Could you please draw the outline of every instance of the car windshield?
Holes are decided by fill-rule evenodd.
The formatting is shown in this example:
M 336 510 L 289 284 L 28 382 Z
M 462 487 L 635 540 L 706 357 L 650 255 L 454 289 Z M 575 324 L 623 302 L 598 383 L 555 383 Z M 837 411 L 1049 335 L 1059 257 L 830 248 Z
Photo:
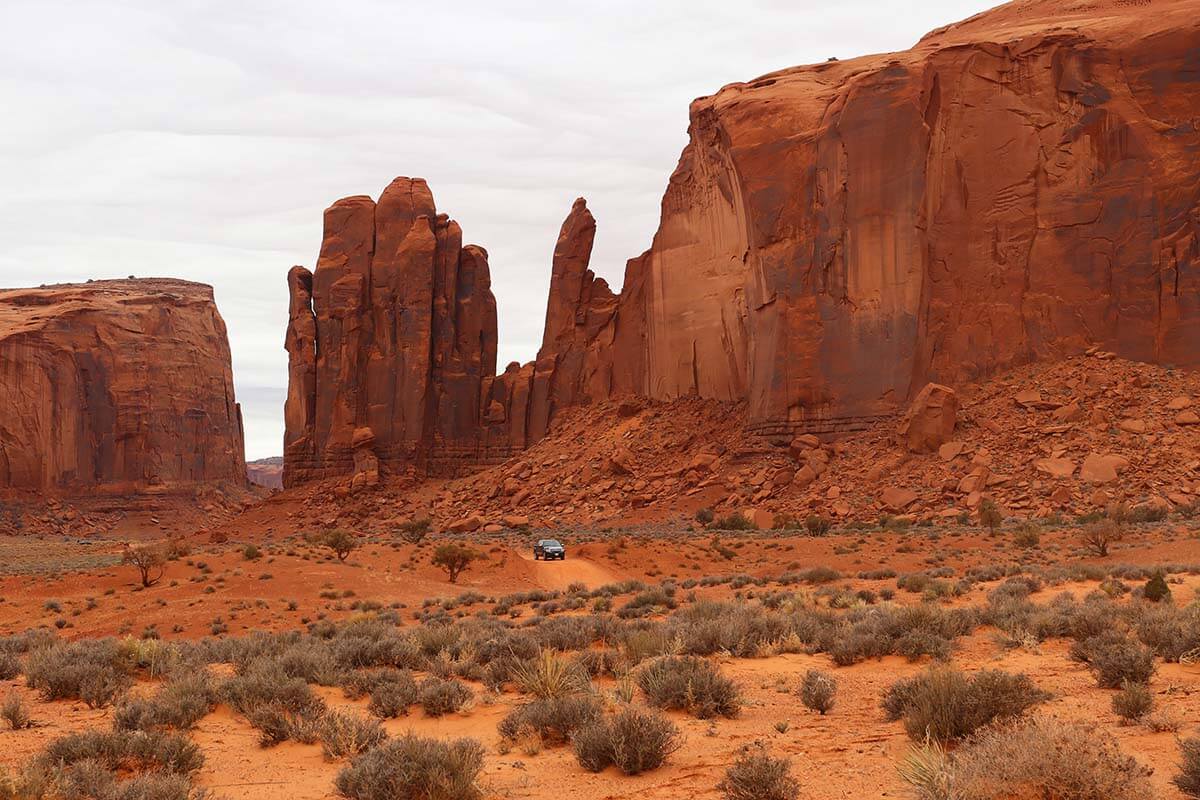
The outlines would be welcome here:
M 560 543 L 556 540 L 542 540 L 540 544 L 544 547 L 561 547 Z

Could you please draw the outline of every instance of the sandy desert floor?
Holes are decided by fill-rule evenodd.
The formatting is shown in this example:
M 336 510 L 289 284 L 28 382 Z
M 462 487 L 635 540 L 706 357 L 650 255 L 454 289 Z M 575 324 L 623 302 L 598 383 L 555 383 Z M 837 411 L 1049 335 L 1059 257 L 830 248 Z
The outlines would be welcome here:
M 993 535 L 974 527 L 864 530 L 814 537 L 785 532 L 722 532 L 653 528 L 617 532 L 560 531 L 571 552 L 564 562 L 533 561 L 527 547 L 533 534 L 509 533 L 473 541 L 488 557 L 451 584 L 429 561 L 438 533 L 419 546 L 376 540 L 353 552 L 345 563 L 296 537 L 257 543 L 258 556 L 237 542 L 198 545 L 168 565 L 160 583 L 143 590 L 113 541 L 0 538 L 0 634 L 46 626 L 68 639 L 109 635 L 185 639 L 301 629 L 313 620 L 350 618 L 382 607 L 395 609 L 409 626 L 423 608 L 474 592 L 454 614 L 486 609 L 504 595 L 541 591 L 550 599 L 582 584 L 590 588 L 627 580 L 683 583 L 721 574 L 767 577 L 814 567 L 837 569 L 838 578 L 785 589 L 809 597 L 830 596 L 837 589 L 882 593 L 896 588 L 897 576 L 935 570 L 937 575 L 959 576 L 1000 563 L 1052 575 L 1063 564 L 1090 564 L 1119 575 L 1135 566 L 1169 565 L 1175 605 L 1191 603 L 1200 584 L 1200 528 L 1186 519 L 1135 528 L 1104 560 L 1084 553 L 1077 526 L 1046 527 L 1036 549 L 1015 548 L 1009 530 Z M 700 720 L 675 711 L 668 714 L 684 733 L 684 745 L 662 768 L 629 778 L 612 767 L 598 775 L 581 770 L 567 746 L 531 754 L 502 747 L 496 724 L 524 699 L 513 691 L 489 692 L 475 683 L 476 701 L 465 711 L 434 719 L 419 711 L 383 723 L 390 735 L 411 731 L 438 738 L 477 737 L 488 750 L 481 782 L 489 798 L 719 797 L 717 782 L 742 747 L 758 742 L 791 759 L 805 799 L 908 796 L 895 768 L 911 744 L 900 723 L 884 721 L 879 698 L 895 680 L 923 671 L 929 659 L 911 662 L 894 655 L 837 668 L 826 654 L 788 653 L 755 658 L 716 657 L 722 672 L 739 683 L 745 703 L 735 719 Z M 995 630 L 983 627 L 957 640 L 952 661 L 967 671 L 985 667 L 1025 673 L 1053 696 L 1038 712 L 1079 720 L 1113 734 L 1126 751 L 1154 770 L 1151 778 L 1159 797 L 1183 797 L 1170 783 L 1178 758 L 1177 737 L 1193 734 L 1200 724 L 1200 665 L 1159 662 L 1151 686 L 1158 707 L 1176 719 L 1177 731 L 1154 732 L 1140 724 L 1123 724 L 1110 707 L 1113 691 L 1099 688 L 1086 666 L 1070 659 L 1066 640 L 1052 639 L 1015 648 L 1002 645 Z M 346 762 L 324 758 L 320 746 L 287 742 L 264 750 L 249 722 L 221 704 L 189 733 L 207 759 L 197 781 L 221 797 L 262 800 L 334 797 L 333 778 Z M 26 730 L 0 730 L 0 764 L 14 771 L 50 741 L 68 732 L 110 727 L 112 708 L 91 709 L 79 701 L 44 702 L 20 677 L 0 684 L 0 697 L 14 691 L 26 701 L 35 724 Z M 805 708 L 795 692 L 803 673 L 814 667 L 830 671 L 839 684 L 836 706 L 825 717 Z M 1099 587 L 1099 580 L 1071 580 L 1065 572 L 1029 597 L 1042 604 L 1065 592 L 1080 598 Z M 953 608 L 984 604 L 999 582 L 992 579 L 936 602 Z M 694 585 L 688 599 L 727 598 L 746 594 L 737 581 Z M 336 686 L 317 689 L 330 706 L 365 709 L 366 700 L 351 700 Z M 517 623 L 536 615 L 533 605 L 518 603 L 510 613 Z M 893 603 L 922 603 L 922 594 L 897 591 Z M 133 692 L 151 692 L 153 682 L 141 679 Z M 598 691 L 611 690 L 612 679 L 600 678 Z

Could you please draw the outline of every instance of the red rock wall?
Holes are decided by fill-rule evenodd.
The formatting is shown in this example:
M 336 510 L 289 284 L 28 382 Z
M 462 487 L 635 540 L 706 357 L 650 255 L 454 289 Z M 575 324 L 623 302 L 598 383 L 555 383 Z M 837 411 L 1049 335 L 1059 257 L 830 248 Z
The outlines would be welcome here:
M 235 401 L 227 332 L 214 303 L 211 287 L 177 280 L 147 279 L 108 281 L 0 291 L 0 483 L 0 488 L 79 492 L 96 489 L 127 491 L 212 482 L 246 483 L 241 413 Z
M 1020 0 L 930 34 L 908 51 L 783 70 L 694 101 L 687 145 L 663 195 L 661 224 L 647 253 L 629 261 L 619 296 L 588 269 L 597 224 L 581 199 L 570 212 L 555 248 L 544 338 L 535 362 L 510 365 L 494 379 L 495 307 L 489 290 L 479 290 L 477 304 L 462 301 L 465 256 L 457 226 L 436 215 L 425 183 L 398 178 L 373 209 L 369 198 L 349 198 L 331 207 L 312 294 L 317 340 L 315 368 L 308 336 L 303 272 L 293 280 L 292 383 L 288 407 L 290 464 L 307 478 L 350 471 L 350 437 L 360 425 L 372 428 L 385 466 L 415 464 L 448 469 L 517 452 L 545 435 L 558 409 L 623 394 L 746 400 L 752 432 L 786 439 L 798 431 L 825 434 L 860 429 L 899 412 L 927 382 L 955 386 L 1023 362 L 1078 353 L 1095 344 L 1130 359 L 1187 367 L 1200 366 L 1200 0 L 1105 0 L 1084 5 L 1063 0 Z M 486 260 L 479 250 L 475 272 L 486 276 Z M 315 370 L 315 396 L 305 383 Z
M 1200 4 L 1194 0 L 1078 4 L 1038 0 L 1011 4 L 926 36 L 912 51 L 785 70 L 693 102 L 689 142 L 664 197 L 661 227 L 635 278 L 641 297 L 621 297 L 621 313 L 646 319 L 645 391 L 655 397 L 747 398 L 754 430 L 827 432 L 854 428 L 902 409 L 905 400 L 929 380 L 954 385 L 1021 362 L 1078 353 L 1093 343 L 1132 359 L 1184 366 L 1200 366 L 1200 297 L 1197 286 L 1200 228 Z

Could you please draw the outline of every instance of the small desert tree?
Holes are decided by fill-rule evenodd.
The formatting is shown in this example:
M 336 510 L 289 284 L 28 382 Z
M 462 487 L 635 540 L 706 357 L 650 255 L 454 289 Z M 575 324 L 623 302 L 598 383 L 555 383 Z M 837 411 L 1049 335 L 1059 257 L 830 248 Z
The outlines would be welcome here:
M 423 517 L 414 519 L 401 523 L 396 529 L 397 534 L 410 544 L 419 544 L 431 530 L 432 522 L 429 517 Z
M 981 503 L 979 510 L 980 525 L 988 528 L 993 535 L 1003 523 L 1003 516 L 997 504 L 991 498 L 986 498 Z
M 1106 557 L 1109 553 L 1110 545 L 1120 540 L 1123 534 L 1122 528 L 1111 519 L 1105 519 L 1089 524 L 1084 528 L 1083 539 L 1085 545 L 1100 557 Z
M 339 561 L 344 561 L 359 545 L 357 538 L 348 531 L 341 529 L 335 529 L 328 532 L 323 536 L 322 543 L 334 552 Z
M 469 547 L 454 543 L 449 543 L 438 546 L 435 551 L 431 562 L 446 572 L 451 583 L 455 583 L 459 575 L 468 568 L 473 561 L 483 558 L 482 554 Z
M 164 574 L 167 557 L 167 549 L 161 545 L 155 544 L 126 545 L 123 554 L 122 563 L 133 566 L 138 570 L 142 587 L 149 587 L 158 582 Z

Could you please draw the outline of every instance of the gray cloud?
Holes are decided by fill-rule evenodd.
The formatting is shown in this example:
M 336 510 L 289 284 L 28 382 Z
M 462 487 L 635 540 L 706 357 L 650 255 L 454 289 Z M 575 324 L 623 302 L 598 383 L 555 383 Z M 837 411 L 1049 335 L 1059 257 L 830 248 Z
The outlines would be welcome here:
M 699 0 L 578 2 L 463 2 L 439 4 L 364 0 L 260 2 L 7 0 L 5 49 L 0 52 L 0 105 L 7 110 L 0 131 L 0 285 L 12 286 L 129 275 L 170 275 L 212 283 L 230 333 L 238 395 L 245 409 L 249 458 L 279 454 L 287 366 L 282 344 L 286 315 L 285 271 L 294 263 L 312 265 L 320 241 L 322 209 L 339 196 L 378 193 L 396 174 L 427 177 L 440 207 L 461 222 L 467 240 L 488 248 L 500 313 L 501 361 L 531 359 L 540 340 L 552 248 L 559 224 L 576 196 L 586 196 L 599 224 L 593 267 L 618 288 L 626 260 L 647 248 L 657 224 L 661 194 L 686 138 L 688 102 L 727 84 L 793 65 L 908 47 L 927 30 L 983 10 L 990 2 L 935 0 L 924 3 L 854 0 L 833 4 Z

